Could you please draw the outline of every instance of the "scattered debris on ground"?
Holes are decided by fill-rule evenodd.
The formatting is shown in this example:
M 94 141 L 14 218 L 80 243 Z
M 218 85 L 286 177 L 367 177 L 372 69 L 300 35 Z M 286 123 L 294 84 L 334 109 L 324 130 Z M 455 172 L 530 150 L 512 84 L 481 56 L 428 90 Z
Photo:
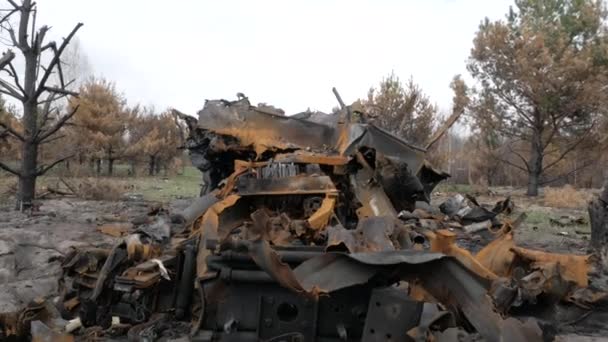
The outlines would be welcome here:
M 0 317 L 2 335 L 84 340 L 127 337 L 131 341 L 173 340 L 218 341 L 551 341 L 558 334 L 605 331 L 607 292 L 596 255 L 557 254 L 516 245 L 514 235 L 527 216 L 514 214 L 515 202 L 509 197 L 487 206 L 472 196 L 454 195 L 438 206 L 430 205 L 430 194 L 438 183 L 450 176 L 433 168 L 425 159 L 425 152 L 366 122 L 350 107 L 317 120 L 279 115 L 273 109 L 255 107 L 244 97 L 236 101 L 207 101 L 197 120 L 187 118 L 190 129 L 189 147 L 194 165 L 202 171 L 205 185 L 200 196 L 182 211 L 158 206 L 136 216 L 113 215 L 94 227 L 114 243 L 110 246 L 88 245 L 73 246 L 51 258 L 59 261 L 63 273 L 58 286 L 59 298 L 33 301 L 26 307 Z

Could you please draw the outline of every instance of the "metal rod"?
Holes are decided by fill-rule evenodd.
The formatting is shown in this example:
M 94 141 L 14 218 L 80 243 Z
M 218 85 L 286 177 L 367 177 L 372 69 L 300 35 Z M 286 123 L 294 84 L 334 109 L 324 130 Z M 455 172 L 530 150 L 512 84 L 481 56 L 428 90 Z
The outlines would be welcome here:
M 351 121 L 351 112 L 350 107 L 347 107 L 343 101 L 340 95 L 335 87 L 333 87 L 332 90 L 342 110 L 346 110 L 346 116 L 345 118 L 347 123 L 350 123 Z

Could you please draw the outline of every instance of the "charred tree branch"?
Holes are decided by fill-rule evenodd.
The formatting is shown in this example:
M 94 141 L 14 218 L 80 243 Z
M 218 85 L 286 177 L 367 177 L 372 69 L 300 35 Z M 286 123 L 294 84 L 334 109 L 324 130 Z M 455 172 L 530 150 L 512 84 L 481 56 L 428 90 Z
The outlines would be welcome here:
M 39 133 L 36 139 L 40 143 L 44 142 L 49 137 L 60 129 L 71 117 L 73 117 L 78 110 L 79 106 L 76 106 L 71 112 L 65 115 L 61 118 L 48 130 L 43 133 L 39 132 Z
M 15 10 L 19 10 L 21 9 L 21 5 L 20 7 L 14 0 L 7 0 L 15 9 Z
M 21 13 L 19 24 L 18 35 L 17 39 L 18 43 L 18 47 L 23 51 L 29 51 L 31 48 L 28 43 L 27 39 L 28 35 L 28 29 L 30 21 L 30 17 L 32 10 L 32 5 L 31 0 L 23 0 L 23 1 L 21 6 L 17 6 L 13 4 L 14 7 L 19 9 Z
M 53 58 L 46 69 L 39 83 L 39 87 L 36 93 L 36 98 L 44 91 L 46 87 L 46 83 L 56 65 L 58 65 L 60 61 L 60 58 L 64 50 L 67 46 L 75 34 L 83 25 L 82 23 L 78 23 L 64 40 L 60 46 L 55 52 Z
M 4 129 L 3 133 L 5 132 L 10 134 L 21 141 L 25 141 L 24 136 L 12 129 L 11 127 L 4 123 L 0 122 L 0 127 L 3 127 Z
M 4 23 L 8 18 L 18 11 L 18 9 L 14 9 L 10 11 L 9 10 L 8 14 L 7 14 L 0 19 L 0 23 Z M 14 32 L 13 35 L 14 37 Z
M 520 108 L 521 107 L 517 104 L 500 90 L 496 88 L 496 94 L 504 101 L 515 109 L 516 113 L 531 125 L 534 125 L 534 123 L 530 116 L 526 114 L 524 110 Z
M 15 46 L 21 50 L 22 50 L 20 45 L 17 39 L 14 31 L 11 26 L 11 28 L 8 28 L 7 30 L 9 33 L 9 35 L 14 46 Z
M 516 168 L 525 172 L 528 172 L 528 170 L 523 167 L 520 166 L 505 159 L 503 159 L 499 157 L 493 155 L 492 158 L 493 158 L 501 162 Z
M 64 161 L 73 157 L 74 157 L 74 154 L 67 156 L 59 159 L 55 161 L 47 166 L 41 165 L 41 167 L 37 170 L 36 174 L 37 176 L 41 176 L 43 175 L 52 168 L 56 165 Z
M 42 45 L 47 32 L 48 32 L 49 28 L 48 26 L 42 26 L 39 30 L 35 37 L 34 46 L 38 51 L 42 52 Z
M 43 128 L 45 126 L 51 111 L 52 111 L 50 107 L 52 102 L 56 100 L 57 96 L 53 93 L 51 93 L 44 102 L 45 102 L 44 105 L 42 113 L 42 118 L 41 123 L 39 127 L 39 130 Z
M 596 163 L 592 162 L 589 162 L 587 163 L 586 163 L 581 166 L 575 168 L 566 173 L 560 175 L 549 180 L 539 182 L 539 185 L 544 185 L 549 184 L 569 176 L 570 175 L 580 170 L 588 167 Z
M 509 151 L 518 157 L 524 164 L 526 169 L 529 173 L 530 170 L 530 167 L 528 163 L 524 157 L 519 153 L 512 148 L 511 144 L 507 144 Z
M 14 88 L 14 87 L 4 80 L 0 79 L 0 85 L 3 89 L 2 93 L 3 93 L 12 97 L 22 102 L 25 98 L 23 94 L 20 94 L 18 90 Z
M 542 168 L 543 172 L 556 165 L 562 160 L 566 157 L 565 156 L 571 152 L 587 138 L 587 133 L 591 131 L 595 125 L 593 123 L 586 134 L 581 134 L 581 138 L 576 141 L 565 149 L 557 158 L 557 159 Z
M 61 139 L 66 137 L 66 136 L 62 134 L 63 135 L 57 135 L 53 137 L 51 137 L 45 140 L 43 143 L 47 143 Z
M 18 74 L 15 69 L 11 61 L 10 63 L 9 61 L 8 66 L 10 70 L 10 73 L 14 80 L 15 84 L 24 95 L 25 93 L 25 91 L 21 84 L 19 79 Z
M 15 57 L 14 51 L 13 53 L 12 50 L 7 50 L 7 51 L 3 53 L 1 58 L 0 59 L 0 69 L 4 69 L 6 66 L 10 64 Z
M 0 163 L 0 169 L 2 169 L 16 176 L 21 176 L 20 172 L 19 172 L 16 170 L 1 162 Z
M 44 89 L 45 91 L 59 94 L 68 95 L 76 97 L 79 95 L 77 94 L 79 93 L 72 91 L 65 89 L 62 85 L 62 88 L 52 87 L 45 86 Z
M 426 146 L 427 150 L 431 148 L 436 142 L 440 140 L 443 135 L 449 130 L 460 117 L 463 113 L 465 111 L 459 111 L 452 114 L 445 123 L 434 135 L 429 141 Z

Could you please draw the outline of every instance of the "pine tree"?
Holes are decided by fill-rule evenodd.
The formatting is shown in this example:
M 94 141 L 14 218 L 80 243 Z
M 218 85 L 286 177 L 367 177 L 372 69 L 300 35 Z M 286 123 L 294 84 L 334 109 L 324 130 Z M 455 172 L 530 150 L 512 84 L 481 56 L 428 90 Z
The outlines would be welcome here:
M 605 87 L 608 81 L 608 49 L 605 22 L 606 14 L 603 2 L 591 0 L 517 0 L 505 19 L 492 22 L 487 19 L 482 22 L 476 35 L 467 68 L 482 87 L 477 95 L 493 102 L 493 110 L 479 112 L 476 118 L 483 126 L 492 129 L 513 144 L 509 149 L 516 158 L 515 162 L 501 158 L 506 163 L 528 174 L 528 195 L 537 196 L 539 185 L 552 180 L 543 178 L 569 154 L 584 143 L 596 126 L 601 115 L 606 113 L 607 93 Z M 515 145 L 526 145 L 526 150 L 517 149 Z

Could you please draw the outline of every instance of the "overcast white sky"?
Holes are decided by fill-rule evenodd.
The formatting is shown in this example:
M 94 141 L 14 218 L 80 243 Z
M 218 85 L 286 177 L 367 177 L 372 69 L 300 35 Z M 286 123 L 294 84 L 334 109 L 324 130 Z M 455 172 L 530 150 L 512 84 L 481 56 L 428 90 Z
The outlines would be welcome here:
M 454 74 L 466 74 L 465 64 L 479 23 L 486 16 L 492 19 L 503 18 L 513 0 L 336 1 L 328 0 L 288 1 L 225 1 L 89 0 L 39 0 L 38 23 L 52 26 L 52 37 L 65 36 L 78 21 L 85 23 L 78 36 L 96 74 L 114 81 L 131 103 L 154 104 L 157 108 L 174 107 L 192 115 L 202 107 L 205 99 L 223 98 L 234 99 L 237 92 L 244 92 L 254 103 L 265 102 L 284 109 L 289 115 L 309 108 L 328 111 L 337 104 L 330 88 L 336 86 L 347 104 L 366 95 L 368 89 L 392 71 L 404 80 L 411 75 L 443 110 L 448 110 L 451 100 L 450 81 Z

